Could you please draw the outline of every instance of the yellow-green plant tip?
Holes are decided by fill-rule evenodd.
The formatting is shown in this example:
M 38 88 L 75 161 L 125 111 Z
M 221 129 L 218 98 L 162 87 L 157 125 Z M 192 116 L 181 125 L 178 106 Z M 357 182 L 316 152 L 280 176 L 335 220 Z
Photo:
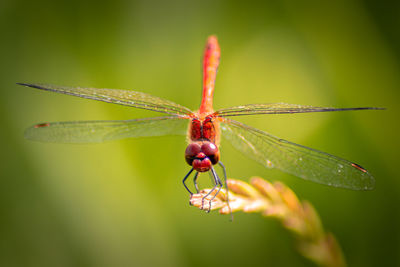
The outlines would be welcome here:
M 226 205 L 224 205 L 219 211 L 220 214 L 228 214 L 232 211 L 233 212 L 237 211 L 232 210 L 232 206 L 231 209 Z
M 318 240 L 318 242 L 300 242 L 298 248 L 301 254 L 305 257 L 311 260 L 321 266 L 332 267 L 343 267 L 347 266 L 344 258 L 340 248 L 336 240 L 331 233 L 327 233 L 323 239 Z
M 213 196 L 212 194 L 205 198 L 203 202 L 203 197 L 210 191 L 208 190 L 203 190 L 201 193 L 197 194 L 193 194 L 190 200 L 190 204 L 194 206 L 204 210 L 214 210 L 219 208 L 223 206 L 225 204 L 220 199 L 216 197 L 212 200 L 211 205 L 211 209 L 210 208 L 210 201 Z
M 271 199 L 272 202 L 276 203 L 280 201 L 281 199 L 280 195 L 279 194 L 276 190 L 274 186 L 269 182 L 259 177 L 252 177 L 251 179 L 251 183 L 261 194 L 270 199 Z
M 296 234 L 301 238 L 305 238 L 308 237 L 308 228 L 307 226 L 301 218 L 295 215 L 291 215 L 293 216 L 288 216 L 284 218 L 282 218 L 282 222 L 284 226 L 285 227 L 289 230 L 293 231 Z
M 263 211 L 267 209 L 271 206 L 269 202 L 264 200 L 260 198 L 252 201 L 249 201 L 245 207 L 244 205 L 243 211 L 246 212 L 250 213 L 251 212 L 259 212 Z
M 314 207 L 307 201 L 303 201 L 304 218 L 310 225 L 311 231 L 312 229 L 314 236 L 315 234 L 315 238 L 321 238 L 321 235 L 323 235 L 324 231 L 321 220 Z
M 253 177 L 250 184 L 244 182 L 240 180 L 228 179 L 228 186 L 229 190 L 222 189 L 218 195 L 214 198 L 214 193 L 211 193 L 203 202 L 203 198 L 209 193 L 211 189 L 202 190 L 199 194 L 194 194 L 190 201 L 192 205 L 203 210 L 214 210 L 219 209 L 219 213 L 224 214 L 228 214 L 231 212 L 242 211 L 246 213 L 259 212 L 264 216 L 274 218 L 281 222 L 284 227 L 294 234 L 297 240 L 300 253 L 305 257 L 322 266 L 346 266 L 340 247 L 333 235 L 325 232 L 320 219 L 314 207 L 307 201 L 301 202 L 293 191 L 281 182 L 276 182 L 273 184 L 259 177 Z M 227 197 L 229 194 L 229 204 Z
M 238 194 L 242 195 L 246 197 L 257 197 L 259 194 L 260 193 L 248 184 L 240 180 L 230 179 L 228 181 L 228 186 L 229 190 L 236 194 Z
M 329 251 L 334 252 L 329 255 L 332 255 L 332 263 L 335 263 L 330 266 L 346 266 L 346 262 L 343 254 L 339 245 L 339 244 L 336 239 L 331 233 L 327 233 L 326 236 L 326 240 L 327 246 Z
M 271 204 L 267 209 L 266 208 L 262 214 L 263 216 L 270 217 L 274 217 L 280 219 L 284 218 L 288 216 L 288 209 L 278 203 L 277 205 L 273 203 L 271 203 Z
M 299 200 L 293 191 L 283 184 L 279 182 L 275 182 L 274 185 L 274 186 L 279 193 L 280 193 L 282 198 L 287 205 L 289 209 L 296 212 L 300 215 L 303 211 L 302 206 Z

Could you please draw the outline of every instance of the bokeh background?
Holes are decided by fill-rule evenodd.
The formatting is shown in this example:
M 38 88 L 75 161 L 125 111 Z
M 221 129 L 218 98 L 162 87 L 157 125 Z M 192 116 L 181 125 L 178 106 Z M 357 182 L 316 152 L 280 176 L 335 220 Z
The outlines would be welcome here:
M 188 205 L 189 196 L 180 182 L 189 169 L 184 160 L 185 138 L 178 136 L 126 140 L 96 145 L 67 145 L 29 142 L 23 138 L 23 130 L 32 124 L 45 121 L 128 119 L 159 115 L 151 112 L 45 92 L 19 86 L 15 82 L 35 82 L 74 86 L 132 89 L 166 98 L 194 109 L 199 106 L 201 85 L 201 59 L 206 38 L 212 33 L 218 36 L 223 51 L 216 84 L 215 108 L 251 103 L 278 102 L 341 107 L 375 106 L 386 107 L 386 111 L 375 111 L 242 117 L 241 121 L 283 138 L 357 162 L 368 169 L 376 178 L 376 189 L 367 193 L 333 188 L 308 182 L 274 170 L 268 170 L 248 159 L 223 142 L 220 150 L 230 177 L 246 180 L 255 175 L 285 182 L 302 198 L 314 204 L 326 228 L 335 234 L 350 266 L 400 266 L 400 215 L 399 142 L 400 26 L 398 2 L 349 0 L 321 1 L 254 1 L 44 1 L 2 0 L 0 4 L 1 50 L 0 69 L 0 168 L 0 266 L 268 266 L 313 266 L 296 252 L 294 238 L 275 221 L 256 214 L 235 214 L 234 222 L 216 213 L 206 214 Z

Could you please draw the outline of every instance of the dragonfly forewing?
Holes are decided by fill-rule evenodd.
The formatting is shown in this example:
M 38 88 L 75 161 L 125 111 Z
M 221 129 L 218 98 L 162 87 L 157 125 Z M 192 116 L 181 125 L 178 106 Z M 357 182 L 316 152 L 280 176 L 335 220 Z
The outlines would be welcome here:
M 339 111 L 370 110 L 378 110 L 383 108 L 369 107 L 343 108 L 322 107 L 318 107 L 302 105 L 282 103 L 269 103 L 267 104 L 251 104 L 232 107 L 218 110 L 214 114 L 214 116 L 221 117 L 237 116 L 248 115 L 273 114 L 289 114 L 300 113 L 323 112 Z
M 307 180 L 331 186 L 351 189 L 356 190 L 368 190 L 373 189 L 375 182 L 373 177 L 359 165 L 332 155 L 287 141 L 276 137 L 262 131 L 233 120 L 228 119 L 224 119 L 225 123 L 221 123 L 221 129 L 223 133 L 223 137 L 229 141 L 235 148 L 266 167 L 275 168 Z
M 42 90 L 55 92 L 90 99 L 111 103 L 134 107 L 174 115 L 188 115 L 192 114 L 192 110 L 168 100 L 164 99 L 144 93 L 130 90 L 112 89 L 89 88 L 77 87 L 67 87 L 51 85 L 18 83 L 20 85 L 26 86 Z
M 127 120 L 103 121 L 86 121 L 64 122 L 54 122 L 37 124 L 25 130 L 25 138 L 32 140 L 44 142 L 63 143 L 97 143 L 128 138 L 132 138 L 153 136 L 176 135 L 186 135 L 189 120 L 177 116 L 172 117 L 161 117 Z

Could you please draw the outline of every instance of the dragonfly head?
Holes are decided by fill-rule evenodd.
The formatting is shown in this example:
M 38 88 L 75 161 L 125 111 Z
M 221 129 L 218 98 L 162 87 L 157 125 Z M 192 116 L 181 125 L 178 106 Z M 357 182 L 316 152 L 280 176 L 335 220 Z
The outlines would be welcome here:
M 218 148 L 214 143 L 207 141 L 200 141 L 198 142 L 194 142 L 188 145 L 185 152 L 185 158 L 187 163 L 194 168 L 197 172 L 205 172 L 210 170 L 212 166 L 218 163 L 220 155 Z

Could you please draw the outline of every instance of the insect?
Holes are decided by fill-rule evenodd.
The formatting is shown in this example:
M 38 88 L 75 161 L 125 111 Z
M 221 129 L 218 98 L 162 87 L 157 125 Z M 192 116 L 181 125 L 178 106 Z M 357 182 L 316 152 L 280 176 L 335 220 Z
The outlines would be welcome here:
M 201 104 L 199 110 L 195 112 L 179 104 L 144 93 L 128 90 L 85 88 L 78 87 L 74 88 L 49 85 L 18 83 L 33 88 L 138 108 L 164 113 L 169 115 L 158 117 L 131 120 L 59 122 L 41 123 L 28 128 L 25 133 L 26 139 L 49 142 L 72 143 L 93 143 L 126 138 L 175 134 L 186 134 L 188 143 L 185 153 L 185 160 L 192 167 L 183 180 L 184 187 L 192 194 L 191 190 L 187 187 L 186 181 L 194 171 L 193 181 L 196 191 L 199 192 L 197 181 L 199 173 L 210 172 L 214 182 L 214 188 L 208 193 L 214 192 L 214 198 L 223 186 L 223 182 L 218 176 L 214 167 L 217 163 L 221 166 L 226 182 L 226 171 L 224 166 L 220 161 L 219 145 L 221 136 L 230 141 L 235 148 L 256 161 L 269 168 L 275 168 L 307 180 L 331 186 L 359 190 L 368 190 L 374 188 L 374 179 L 367 170 L 357 164 L 323 152 L 287 141 L 232 119 L 231 117 L 247 115 L 272 114 L 283 114 L 380 109 L 372 107 L 342 108 L 319 107 L 280 103 L 266 104 L 251 104 L 221 109 L 213 111 L 213 99 L 214 85 L 220 58 L 220 49 L 216 36 L 210 36 L 207 41 L 204 54 L 203 67 L 203 87 Z M 189 125 L 187 130 L 182 130 Z

